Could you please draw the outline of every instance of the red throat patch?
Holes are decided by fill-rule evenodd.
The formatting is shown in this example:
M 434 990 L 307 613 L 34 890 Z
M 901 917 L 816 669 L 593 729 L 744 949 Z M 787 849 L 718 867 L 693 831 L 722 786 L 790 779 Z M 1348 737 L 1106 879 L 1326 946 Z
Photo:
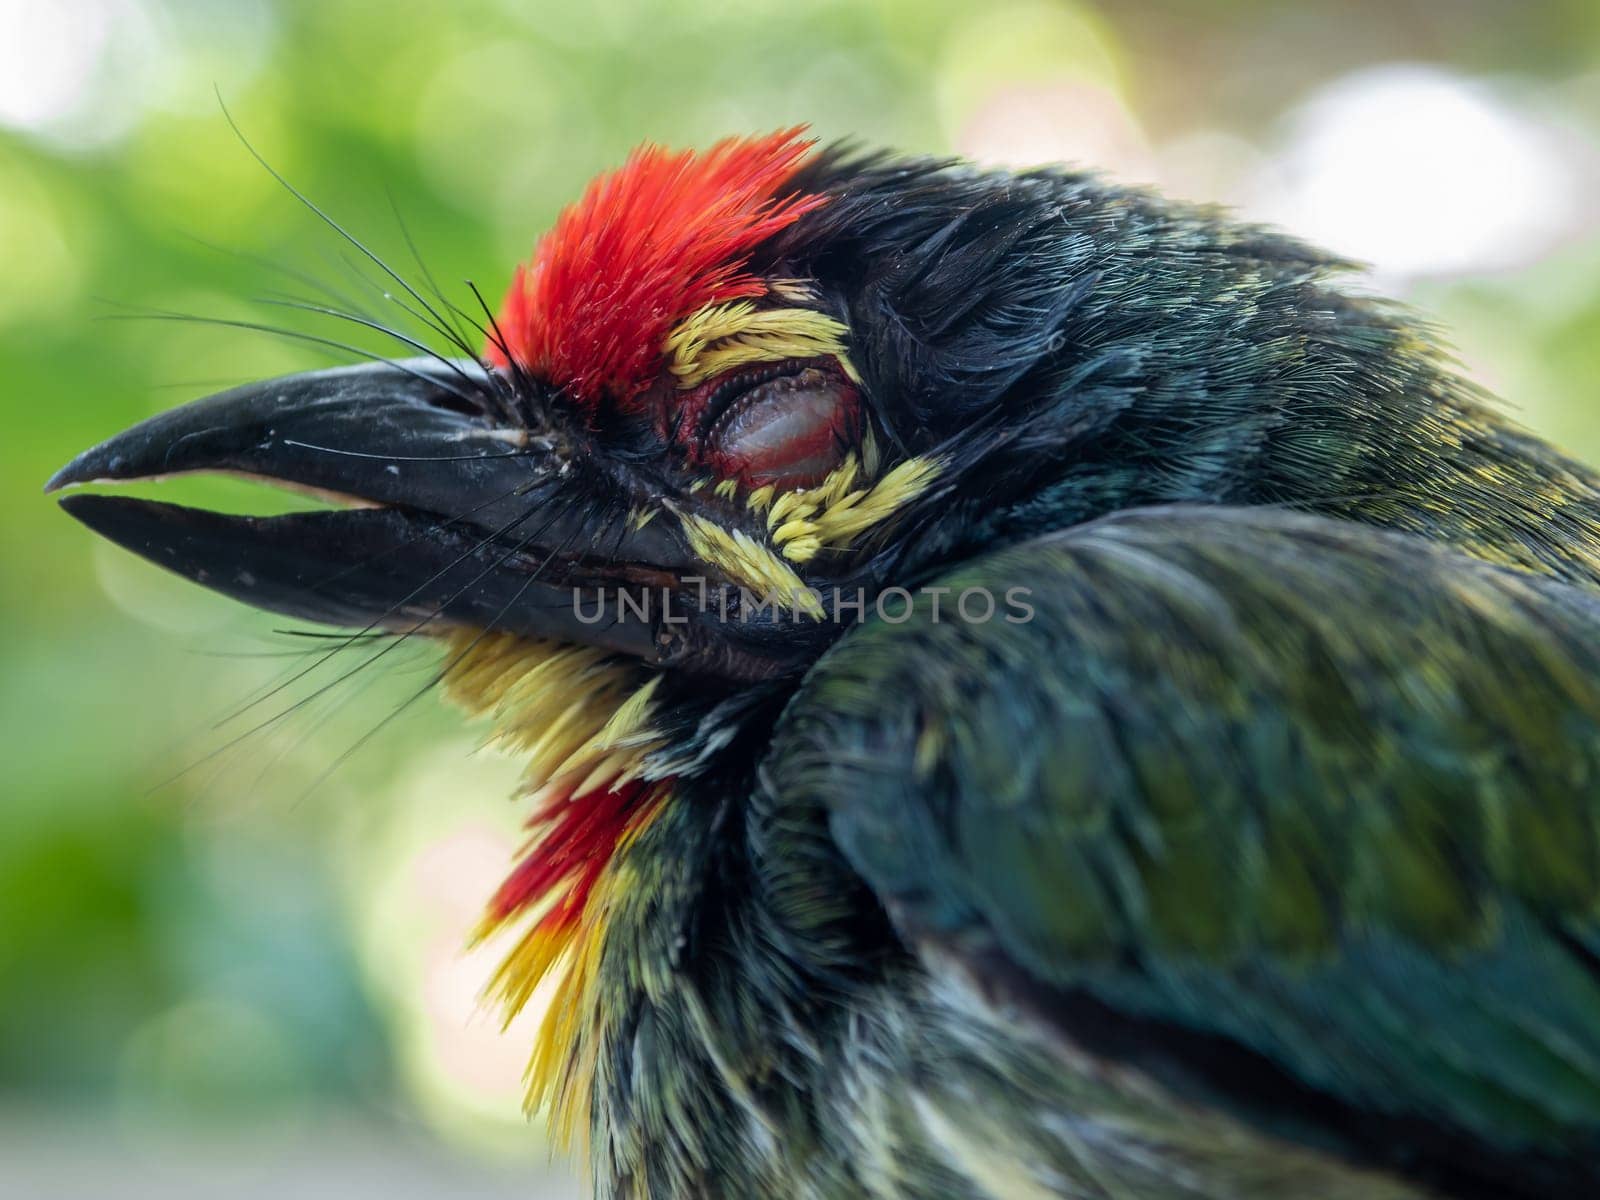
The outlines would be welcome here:
M 746 269 L 754 247 L 824 202 L 824 197 L 781 192 L 814 145 L 797 126 L 765 137 L 723 140 L 704 152 L 674 152 L 652 145 L 636 150 L 621 169 L 596 178 L 578 203 L 566 209 L 539 243 L 530 262 L 517 269 L 497 320 L 504 347 L 492 344 L 485 353 L 494 365 L 508 367 L 507 358 L 592 407 L 606 394 L 626 406 L 652 383 L 662 367 L 663 343 L 675 324 L 708 305 L 765 294 L 765 284 Z

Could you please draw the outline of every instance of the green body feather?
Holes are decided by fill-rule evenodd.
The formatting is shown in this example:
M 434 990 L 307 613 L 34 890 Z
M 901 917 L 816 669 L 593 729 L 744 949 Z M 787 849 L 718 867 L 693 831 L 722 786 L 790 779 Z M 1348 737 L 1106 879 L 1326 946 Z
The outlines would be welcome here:
M 943 581 L 954 588 L 1031 586 L 1037 615 L 1026 625 L 917 622 L 864 628 L 815 668 L 780 738 L 773 780 L 827 810 L 840 845 L 907 935 L 980 964 L 1000 962 L 1050 994 L 1090 996 L 1130 1016 L 1231 1040 L 1362 1112 L 1439 1121 L 1511 1152 L 1600 1154 L 1600 979 L 1589 947 L 1600 932 L 1600 599 L 1583 589 L 1477 564 L 1455 553 L 1321 519 L 1260 511 L 1194 508 L 1132 512 L 975 561 Z

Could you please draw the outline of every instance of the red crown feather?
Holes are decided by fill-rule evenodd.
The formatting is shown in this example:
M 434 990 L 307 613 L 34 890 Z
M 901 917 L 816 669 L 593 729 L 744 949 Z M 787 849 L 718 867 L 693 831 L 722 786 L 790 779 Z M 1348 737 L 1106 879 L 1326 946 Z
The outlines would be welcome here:
M 596 178 L 578 203 L 565 209 L 539 243 L 529 264 L 517 268 L 497 321 L 505 346 L 491 345 L 485 353 L 500 368 L 508 358 L 591 406 L 607 393 L 626 406 L 660 373 L 663 341 L 677 323 L 707 305 L 764 294 L 765 284 L 745 269 L 756 245 L 824 202 L 822 196 L 779 192 L 815 145 L 798 126 L 760 138 L 729 138 L 702 152 L 673 152 L 650 144 L 635 151 L 620 170 Z

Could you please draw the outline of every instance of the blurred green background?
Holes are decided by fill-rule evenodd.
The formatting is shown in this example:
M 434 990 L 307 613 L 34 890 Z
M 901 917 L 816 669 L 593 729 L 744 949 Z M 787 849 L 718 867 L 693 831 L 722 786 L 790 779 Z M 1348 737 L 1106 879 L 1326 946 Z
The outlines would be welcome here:
M 529 1024 L 502 1033 L 477 996 L 494 954 L 464 951 L 466 933 L 517 844 L 512 765 L 495 759 L 431 694 L 407 704 L 427 678 L 428 652 L 408 645 L 366 668 L 267 617 L 240 611 L 91 539 L 38 492 L 45 477 L 75 452 L 147 414 L 245 378 L 326 364 L 326 348 L 232 327 L 138 317 L 156 311 L 282 325 L 382 349 L 370 336 L 274 304 L 285 293 L 322 299 L 308 275 L 394 321 L 376 272 L 281 188 L 228 129 L 216 93 L 269 162 L 406 272 L 418 275 L 398 212 L 432 273 L 465 304 L 469 278 L 493 299 L 561 204 L 641 139 L 693 145 L 729 133 L 809 121 L 818 133 L 1012 164 L 1071 159 L 1277 222 L 1372 264 L 1372 286 L 1407 297 L 1447 327 L 1468 369 L 1569 450 L 1600 459 L 1600 6 L 1589 0 L 1508 6 L 1497 0 L 1191 4 L 1177 0 L 826 3 L 599 0 L 569 6 L 471 0 L 426 5 L 308 0 L 0 0 L 0 351 L 6 420 L 0 436 L 0 729 L 7 772 L 0 812 L 0 1192 L 10 1195 L 569 1194 L 518 1106 Z M 176 481 L 159 494 L 262 512 L 285 502 L 239 485 Z

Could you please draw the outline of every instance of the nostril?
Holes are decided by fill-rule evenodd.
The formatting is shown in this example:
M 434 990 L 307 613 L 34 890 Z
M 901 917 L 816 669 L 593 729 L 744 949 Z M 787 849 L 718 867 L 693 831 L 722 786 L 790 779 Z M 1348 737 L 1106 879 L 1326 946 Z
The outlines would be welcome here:
M 476 417 L 485 415 L 484 407 L 471 401 L 466 395 L 452 391 L 441 391 L 428 395 L 427 402 L 429 406 L 460 415 Z

